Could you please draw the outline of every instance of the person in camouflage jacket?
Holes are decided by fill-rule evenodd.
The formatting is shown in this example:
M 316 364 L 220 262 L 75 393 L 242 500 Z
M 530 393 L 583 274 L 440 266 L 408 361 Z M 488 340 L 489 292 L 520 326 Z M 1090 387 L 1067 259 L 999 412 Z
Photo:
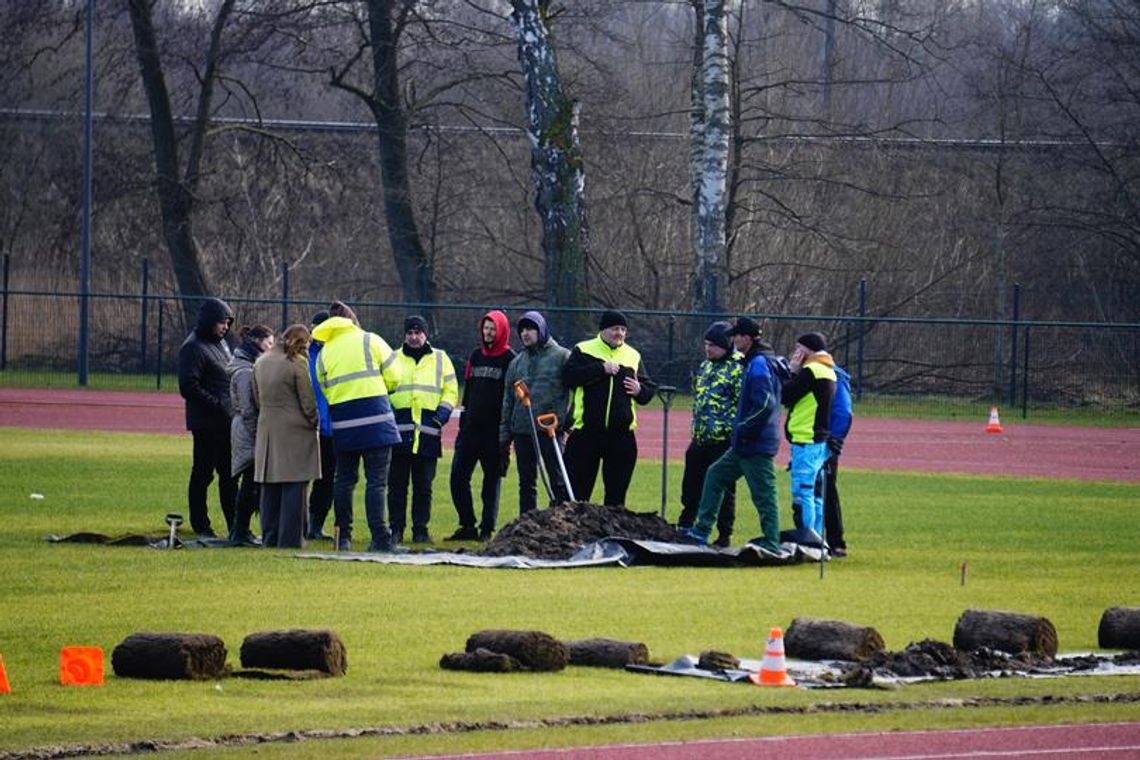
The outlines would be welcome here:
M 691 440 L 686 452 L 681 494 L 682 510 L 677 527 L 683 530 L 691 528 L 698 512 L 705 475 L 709 467 L 729 448 L 733 422 L 739 401 L 744 372 L 741 354 L 734 350 L 730 335 L 731 325 L 727 322 L 713 322 L 705 333 L 703 345 L 706 358 L 700 365 L 694 386 L 691 432 Z M 735 487 L 726 490 L 717 519 L 718 535 L 713 545 L 729 547 L 735 516 Z

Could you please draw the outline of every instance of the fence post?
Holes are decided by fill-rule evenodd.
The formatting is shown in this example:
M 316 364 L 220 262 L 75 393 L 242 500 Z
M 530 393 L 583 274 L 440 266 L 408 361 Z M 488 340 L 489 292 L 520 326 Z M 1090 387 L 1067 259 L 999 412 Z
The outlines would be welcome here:
M 666 379 L 673 374 L 673 362 L 675 343 L 675 333 L 676 317 L 670 314 L 668 324 L 667 353 L 666 363 L 665 367 L 669 368 L 668 374 L 662 372 L 662 379 Z M 675 378 L 671 384 L 676 385 Z
M 866 312 L 866 277 L 860 279 L 859 288 L 859 326 L 857 334 L 856 368 L 855 385 L 855 400 L 859 401 L 862 397 L 865 322 Z
M 1030 325 L 1025 326 L 1023 359 L 1022 382 L 1022 414 L 1023 420 L 1027 418 L 1028 393 L 1029 383 L 1030 332 Z
M 1020 313 L 1020 283 L 1013 283 L 1013 303 L 1012 307 L 1013 315 L 1011 327 L 1010 348 L 1009 404 L 1011 408 L 1016 404 L 1016 384 L 1018 347 L 1017 330 Z
M 156 352 L 156 390 L 161 390 L 162 382 L 163 341 L 164 331 L 164 309 L 161 299 L 158 303 L 157 345 Z
M 148 309 L 149 271 L 149 259 L 143 258 L 142 265 L 141 304 L 140 327 L 140 372 L 145 373 L 147 364 L 147 343 Z
M 281 308 L 282 319 L 281 322 L 281 332 L 283 333 L 288 326 L 288 310 L 289 288 L 289 270 L 287 262 L 282 262 L 282 285 Z
M 0 371 L 6 370 L 7 339 L 9 291 L 10 259 L 10 254 L 5 254 L 3 265 L 3 298 L 2 307 L 0 307 L 0 341 Z

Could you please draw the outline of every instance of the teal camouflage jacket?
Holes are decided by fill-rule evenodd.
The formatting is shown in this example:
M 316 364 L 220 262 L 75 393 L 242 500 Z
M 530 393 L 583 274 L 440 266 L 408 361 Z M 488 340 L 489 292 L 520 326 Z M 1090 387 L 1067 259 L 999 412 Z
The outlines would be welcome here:
M 701 363 L 695 380 L 691 432 L 692 441 L 699 445 L 728 441 L 731 435 L 733 422 L 736 412 L 744 375 L 744 368 L 741 362 L 743 356 L 738 352 L 734 351 L 717 361 L 706 360 Z

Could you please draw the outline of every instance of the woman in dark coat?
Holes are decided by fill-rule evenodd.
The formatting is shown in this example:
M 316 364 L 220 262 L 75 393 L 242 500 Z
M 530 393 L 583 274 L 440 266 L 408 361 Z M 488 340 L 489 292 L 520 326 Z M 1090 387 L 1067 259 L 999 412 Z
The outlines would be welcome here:
M 306 526 L 306 488 L 308 481 L 318 479 L 321 473 L 318 434 L 319 417 L 315 397 L 309 376 L 307 352 L 311 337 L 307 327 L 298 324 L 287 328 L 278 344 L 254 364 L 254 384 L 260 410 L 258 420 L 254 462 L 255 480 L 261 484 L 261 519 L 263 545 L 296 548 L 302 547 Z

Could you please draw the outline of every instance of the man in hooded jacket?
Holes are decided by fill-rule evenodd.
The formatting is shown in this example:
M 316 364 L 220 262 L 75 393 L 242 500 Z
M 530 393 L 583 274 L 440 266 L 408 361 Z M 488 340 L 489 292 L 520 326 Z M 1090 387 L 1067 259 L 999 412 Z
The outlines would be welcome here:
M 450 490 L 459 519 L 459 529 L 448 540 L 488 540 L 493 534 L 496 526 L 502 473 L 499 455 L 498 440 L 506 369 L 515 355 L 509 344 L 509 321 L 502 311 L 494 310 L 484 314 L 480 321 L 480 345 L 472 351 L 464 370 L 464 382 L 458 431 L 450 476 Z M 482 513 L 480 524 L 476 527 L 471 481 L 476 463 L 481 467 L 483 475 L 481 491 Z
M 540 451 L 536 452 L 533 441 L 531 415 L 556 414 L 560 432 L 567 421 L 569 391 L 562 383 L 562 371 L 570 352 L 551 336 L 545 318 L 537 311 L 526 311 L 516 323 L 522 348 L 508 366 L 504 383 L 499 431 L 500 465 L 505 474 L 513 442 L 517 458 L 520 515 L 537 507 L 537 476 L 540 460 L 549 464 L 546 470 L 558 504 L 569 499 L 568 489 L 562 480 L 553 446 L 558 444 L 550 435 L 539 435 Z M 526 383 L 530 393 L 531 407 L 530 413 L 515 393 L 514 386 L 520 379 Z
M 200 538 L 215 538 L 207 507 L 208 488 L 216 472 L 218 478 L 219 497 L 228 532 L 234 519 L 237 493 L 237 484 L 231 472 L 231 446 L 230 433 L 232 409 L 227 368 L 233 356 L 226 338 L 233 323 L 233 312 L 225 302 L 216 298 L 209 298 L 200 307 L 197 325 L 180 346 L 178 368 L 180 394 L 185 400 L 186 425 L 193 438 L 193 456 L 188 488 L 188 506 L 191 528 Z

